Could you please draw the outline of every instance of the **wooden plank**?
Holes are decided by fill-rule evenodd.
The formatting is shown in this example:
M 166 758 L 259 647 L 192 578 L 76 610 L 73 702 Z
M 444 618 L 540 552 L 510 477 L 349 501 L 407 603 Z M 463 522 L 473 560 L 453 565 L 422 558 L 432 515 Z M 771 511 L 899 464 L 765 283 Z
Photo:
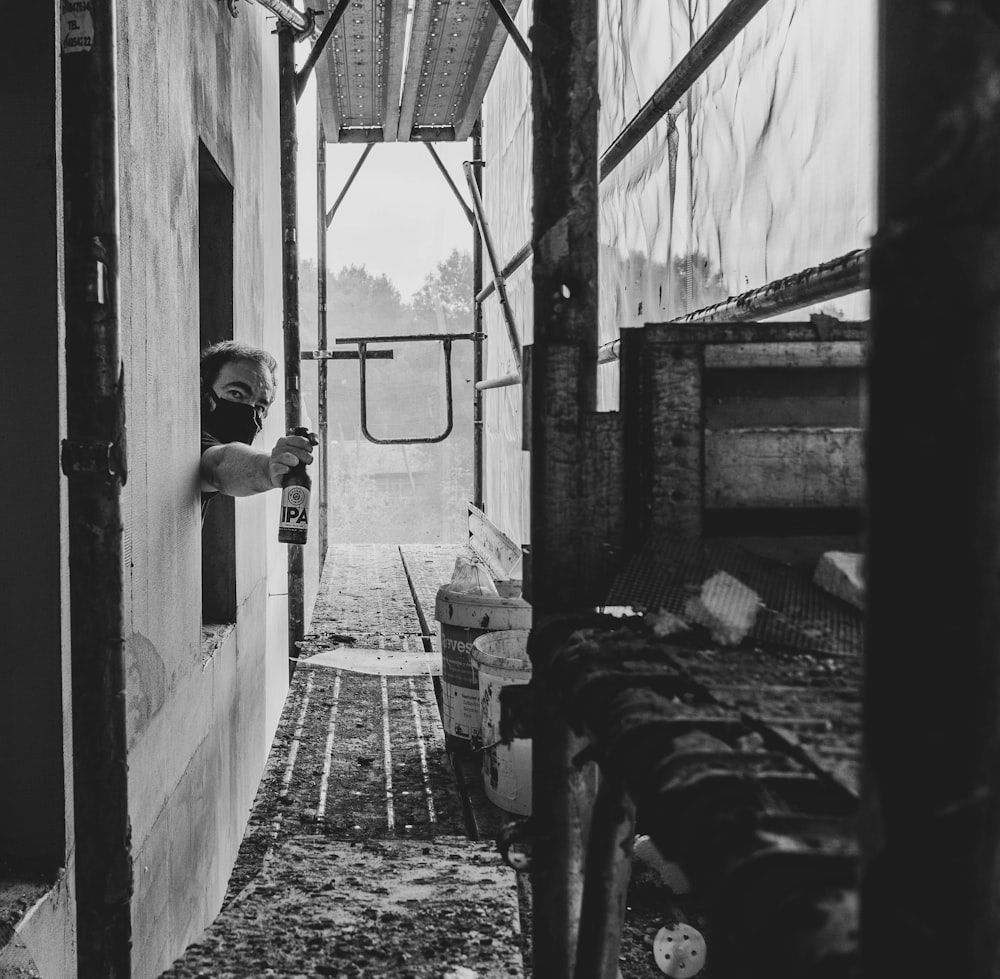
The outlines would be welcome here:
M 466 550 L 460 545 L 401 545 L 400 550 L 415 593 L 428 627 L 428 637 L 438 663 L 437 672 L 440 672 L 440 637 L 439 628 L 434 618 L 437 591 L 450 581 L 457 556 Z
M 455 138 L 462 141 L 469 138 L 485 94 L 491 80 L 501 53 L 508 40 L 506 28 L 502 25 L 494 12 L 490 10 L 483 25 L 483 36 L 477 48 L 474 69 L 470 74 L 469 82 L 455 109 Z M 520 0 L 505 0 L 504 5 L 511 17 L 515 17 L 520 6 Z
M 396 138 L 400 141 L 408 141 L 415 122 L 415 117 L 425 54 L 431 28 L 431 19 L 436 7 L 430 3 L 418 3 L 413 6 L 412 25 L 406 63 L 402 67 L 405 74 L 403 79 L 402 98 L 399 111 Z
M 603 594 L 610 585 L 624 558 L 626 543 L 626 488 L 624 462 L 623 415 L 618 412 L 595 412 L 590 415 L 586 436 L 588 444 L 584 459 L 584 489 L 588 498 L 589 521 L 587 528 L 581 528 L 592 545 L 592 551 L 588 558 L 604 577 Z
M 866 343 L 859 341 L 828 342 L 824 341 L 802 341 L 793 343 L 762 342 L 707 346 L 705 352 L 705 369 L 732 367 L 745 368 L 770 367 L 836 367 L 840 368 L 863 367 L 866 361 Z
M 383 139 L 388 142 L 396 141 L 399 122 L 399 95 L 403 69 L 407 18 L 405 5 L 388 3 L 385 6 L 389 23 L 386 40 L 386 50 L 383 56 L 385 66 L 383 100 Z
M 346 544 L 329 546 L 318 596 L 314 607 L 310 630 L 312 638 L 322 638 L 330 633 L 350 636 L 359 647 L 379 647 L 381 637 L 387 648 L 400 650 L 410 643 L 419 647 L 422 632 L 396 546 L 388 544 Z
M 483 561 L 497 580 L 504 580 L 515 577 L 522 558 L 522 547 L 505 534 L 479 509 L 470 503 L 468 509 L 469 546 L 473 553 Z
M 869 334 L 868 323 L 834 321 L 826 322 L 778 322 L 740 322 L 648 323 L 642 328 L 649 343 L 660 344 L 697 343 L 704 344 L 754 344 L 761 343 L 866 342 Z
M 863 431 L 856 428 L 813 428 L 809 429 L 735 429 L 705 433 L 705 506 L 710 507 L 851 507 L 860 505 L 863 493 Z
M 702 390 L 702 367 L 704 347 L 697 343 L 673 344 L 654 343 L 647 346 L 643 353 L 643 428 L 646 444 L 643 451 L 649 454 L 649 530 L 662 530 L 683 538 L 701 537 L 704 482 Z

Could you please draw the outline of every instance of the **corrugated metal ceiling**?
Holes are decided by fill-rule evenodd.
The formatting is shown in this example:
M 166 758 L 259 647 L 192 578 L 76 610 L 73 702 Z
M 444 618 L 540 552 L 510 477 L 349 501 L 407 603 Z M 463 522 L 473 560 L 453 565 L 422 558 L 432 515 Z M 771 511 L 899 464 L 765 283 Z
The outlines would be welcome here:
M 315 66 L 325 135 L 328 142 L 437 141 L 465 140 L 469 137 L 487 87 L 508 34 L 488 0 L 352 0 Z M 521 0 L 504 0 L 511 17 L 516 14 Z M 328 16 L 335 6 L 334 0 L 323 0 Z

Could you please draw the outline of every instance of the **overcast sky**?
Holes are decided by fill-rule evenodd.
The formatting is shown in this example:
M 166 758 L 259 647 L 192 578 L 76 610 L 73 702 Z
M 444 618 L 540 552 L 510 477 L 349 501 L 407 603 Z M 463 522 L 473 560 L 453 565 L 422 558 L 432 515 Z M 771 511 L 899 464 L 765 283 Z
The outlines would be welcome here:
M 375 145 L 339 207 L 327 234 L 328 266 L 332 272 L 350 264 L 365 265 L 372 274 L 385 274 L 393 281 L 406 301 L 423 284 L 424 278 L 456 248 L 472 251 L 472 230 L 453 193 L 424 145 L 413 143 L 388 143 Z M 298 141 L 299 251 L 302 258 L 316 259 L 316 123 L 315 84 L 309 84 L 298 106 Z M 364 149 L 363 144 L 327 144 L 327 208 L 332 206 Z M 472 142 L 456 144 L 436 143 L 436 150 L 468 204 L 470 198 L 461 162 L 472 158 Z

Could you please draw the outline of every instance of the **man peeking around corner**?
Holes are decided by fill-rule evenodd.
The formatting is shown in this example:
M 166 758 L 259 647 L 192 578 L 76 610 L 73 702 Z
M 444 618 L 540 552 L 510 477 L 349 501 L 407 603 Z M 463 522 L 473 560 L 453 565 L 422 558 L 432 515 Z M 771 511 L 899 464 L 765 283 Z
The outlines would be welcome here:
M 313 459 L 310 439 L 292 434 L 279 438 L 270 452 L 253 448 L 252 443 L 261 429 L 276 392 L 276 360 L 266 351 L 238 341 L 223 341 L 202 351 L 200 365 L 201 393 L 201 450 L 200 473 L 203 517 L 213 495 L 248 496 L 280 487 L 283 476 L 300 462 L 309 465 Z

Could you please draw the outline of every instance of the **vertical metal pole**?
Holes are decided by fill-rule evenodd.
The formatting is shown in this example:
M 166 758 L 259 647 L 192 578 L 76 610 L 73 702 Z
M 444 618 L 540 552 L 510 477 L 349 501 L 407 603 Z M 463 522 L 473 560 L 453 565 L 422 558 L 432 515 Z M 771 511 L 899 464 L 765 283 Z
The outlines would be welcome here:
M 863 813 L 862 975 L 959 976 L 980 979 L 1000 974 L 1000 655 L 1000 183 L 997 178 L 1000 155 L 1000 17 L 995 6 L 967 0 L 946 4 L 881 0 L 879 32 L 879 231 L 872 253 L 872 344 L 870 357 L 868 604 L 864 717 L 866 777 Z
M 480 510 L 484 510 L 484 442 L 483 393 L 477 386 L 484 376 L 484 360 L 483 339 L 476 339 L 474 343 L 474 370 L 473 461 L 473 503 Z M 476 298 L 482 289 L 483 269 L 483 242 L 477 223 L 472 220 L 473 246 L 473 329 L 476 334 L 482 334 L 483 315 L 482 304 Z M 482 118 L 481 113 L 475 122 L 472 132 L 474 169 L 476 185 L 482 193 L 482 166 L 478 165 L 482 158 Z
M 131 899 L 133 890 L 131 840 L 128 806 L 126 697 L 125 693 L 121 486 L 124 477 L 124 424 L 122 363 L 119 345 L 118 268 L 117 42 L 114 0 L 92 0 L 88 10 L 93 19 L 92 48 L 65 54 L 62 59 L 63 168 L 65 189 L 66 317 L 68 436 L 64 466 L 69 474 L 69 505 L 75 849 L 77 920 L 77 974 L 80 979 L 120 979 L 131 975 Z
M 325 138 L 320 101 L 317 96 L 317 217 L 316 221 L 317 241 L 317 303 L 318 345 L 321 350 L 327 350 L 327 236 L 326 209 L 326 159 Z M 322 569 L 328 546 L 329 509 L 329 439 L 328 416 L 328 360 L 324 357 L 318 361 L 318 415 L 321 456 L 319 521 L 320 545 L 320 566 Z
M 579 941 L 575 979 L 612 979 L 617 973 L 635 837 L 635 806 L 627 792 L 622 778 L 617 774 L 605 773 L 595 800 L 586 861 L 586 877 L 582 902 Z
M 297 230 L 297 195 L 296 162 L 297 139 L 296 116 L 296 76 L 294 58 L 294 34 L 287 25 L 281 24 L 278 29 L 279 83 L 280 174 L 283 241 L 283 318 L 285 374 L 285 406 L 286 426 L 289 430 L 301 424 L 300 346 Z M 304 550 L 303 545 L 291 544 L 287 546 L 288 580 L 288 641 L 289 671 L 293 672 L 298 653 L 297 643 L 304 636 Z
M 531 365 L 531 538 L 530 597 L 536 629 L 549 618 L 593 604 L 592 589 L 595 571 L 587 557 L 592 550 L 583 473 L 588 420 L 596 408 L 597 334 L 598 100 L 596 0 L 535 0 L 532 30 L 534 337 Z M 536 847 L 533 878 L 533 930 L 534 974 L 549 979 L 567 979 L 573 974 L 582 894 L 584 848 L 590 801 L 584 777 L 572 762 L 580 746 L 559 709 L 547 668 L 549 649 L 533 653 L 533 674 L 542 701 L 541 722 L 533 740 L 533 819 L 542 845 Z

